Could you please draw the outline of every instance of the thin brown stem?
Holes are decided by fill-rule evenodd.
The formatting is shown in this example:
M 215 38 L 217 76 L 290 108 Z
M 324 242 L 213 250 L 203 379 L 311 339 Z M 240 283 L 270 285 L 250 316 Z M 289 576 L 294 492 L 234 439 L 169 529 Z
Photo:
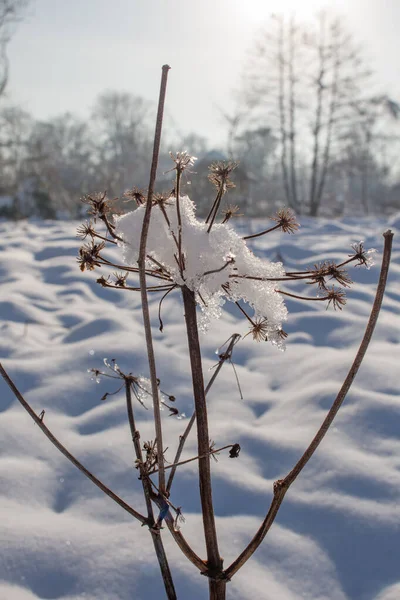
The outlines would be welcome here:
M 176 470 L 175 464 L 178 463 L 183 451 L 186 442 L 196 418 L 196 411 L 194 411 L 183 434 L 180 439 L 176 455 L 175 456 L 173 465 L 171 465 L 172 470 L 169 477 L 167 485 L 167 492 L 169 495 Z M 233 334 L 230 342 L 225 352 L 221 355 L 215 371 L 212 376 L 205 390 L 205 396 L 207 396 L 225 361 L 231 358 L 234 345 L 235 345 L 240 338 L 240 334 Z
M 141 474 L 141 480 L 147 509 L 149 528 L 151 534 L 154 547 L 159 564 L 167 596 L 169 600 L 177 600 L 176 594 L 172 578 L 160 531 L 155 531 L 155 523 L 152 503 L 151 500 L 151 486 L 148 478 L 144 475 L 142 470 L 143 460 L 142 452 L 140 442 L 140 434 L 136 427 L 133 408 L 131 389 L 131 379 L 125 376 L 125 387 L 128 419 L 136 458 L 139 462 L 139 467 Z
M 199 455 L 183 461 L 177 462 L 168 466 L 164 467 L 165 470 L 173 468 L 177 468 L 179 466 L 204 458 L 208 456 L 213 456 L 211 455 L 216 454 L 226 449 L 234 447 L 232 443 L 223 447 L 214 450 L 210 450 L 207 454 L 200 456 Z M 151 474 L 152 475 L 158 472 L 158 469 L 152 471 Z
M 176 247 L 179 253 L 179 243 L 176 237 L 175 233 L 171 228 L 171 224 L 164 206 L 161 204 L 159 204 L 159 207 L 165 219 L 168 226 L 173 239 L 175 243 Z M 178 265 L 179 267 L 179 262 Z
M 140 291 L 141 287 L 119 286 L 115 286 L 117 285 L 110 284 L 105 281 L 101 283 L 102 287 L 106 287 L 119 290 L 123 290 Z M 161 286 L 150 286 L 146 287 L 147 292 L 151 292 L 166 291 L 166 290 L 170 291 L 176 287 L 175 285 L 167 285 L 169 286 L 163 285 L 159 285 Z
M 183 279 L 184 264 L 182 252 L 182 225 L 180 207 L 180 185 L 182 173 L 179 167 L 177 167 L 176 183 L 175 187 L 176 191 L 176 209 L 177 213 L 178 235 L 178 263 L 181 275 Z
M 114 239 L 119 241 L 123 241 L 121 237 L 114 233 L 113 228 L 113 227 L 108 220 L 108 218 L 104 215 L 100 215 L 100 219 L 103 221 L 106 226 L 108 232 Z
M 208 576 L 215 577 L 222 572 L 222 560 L 219 553 L 212 497 L 211 476 L 209 450 L 209 437 L 207 411 L 198 330 L 197 323 L 195 293 L 184 285 L 182 289 L 191 368 L 197 427 L 198 454 L 203 457 L 199 459 L 199 478 L 200 496 L 202 508 L 203 523 L 207 553 Z
M 163 272 L 166 277 L 170 278 L 171 276 L 170 274 L 162 264 L 151 256 L 149 255 L 147 255 L 147 259 L 154 263 L 159 269 L 163 271 Z
M 131 507 L 105 485 L 79 462 L 59 441 L 52 433 L 44 423 L 42 418 L 37 415 L 19 391 L 3 367 L 0 362 L 0 373 L 17 399 L 29 414 L 53 445 L 73 464 L 100 489 L 120 506 L 144 525 L 148 525 L 148 520 L 142 515 Z
M 293 281 L 311 278 L 314 276 L 310 271 L 308 275 L 290 276 L 270 278 L 266 277 L 254 276 L 246 275 L 232 274 L 228 276 L 231 278 L 242 279 L 246 279 L 260 281 Z
M 387 279 L 390 262 L 393 234 L 389 229 L 383 234 L 385 241 L 381 270 L 374 302 L 361 344 L 351 367 L 333 404 L 321 426 L 303 455 L 285 478 L 275 482 L 273 499 L 268 512 L 261 526 L 249 544 L 236 560 L 226 569 L 225 574 L 229 579 L 239 570 L 252 555 L 262 542 L 273 523 L 287 491 L 310 459 L 326 434 L 341 406 L 350 388 L 362 362 L 370 342 L 377 322 L 381 307 Z
M 307 275 L 311 272 L 309 271 L 299 271 L 297 272 L 287 272 L 286 275 L 289 276 L 293 276 L 299 279 L 303 278 L 299 276 Z M 340 268 L 356 260 L 358 260 L 358 256 L 352 256 L 352 257 L 343 262 L 336 265 L 335 264 L 336 268 Z
M 159 304 L 158 313 L 159 322 L 160 324 L 159 329 L 162 333 L 163 329 L 163 322 L 161 317 L 161 313 L 162 303 L 163 301 L 169 293 L 173 291 L 177 286 L 178 285 L 173 285 L 173 286 L 169 288 L 167 292 L 164 294 L 160 300 Z
M 155 359 L 151 329 L 151 325 L 147 293 L 146 288 L 146 270 L 145 266 L 146 254 L 146 246 L 151 214 L 153 194 L 157 170 L 160 147 L 166 90 L 169 66 L 165 64 L 162 69 L 162 75 L 155 132 L 152 161 L 145 214 L 142 227 L 138 262 L 141 293 L 142 308 L 147 350 L 152 391 L 156 435 L 157 441 L 157 448 L 159 460 L 159 487 L 162 493 L 165 494 L 165 480 L 164 465 L 163 442 L 161 420 L 160 405 L 157 380 Z
M 330 299 L 330 297 L 329 296 L 319 297 L 307 297 L 294 294 L 290 293 L 280 290 L 274 290 L 278 293 L 291 297 L 298 299 L 309 301 L 325 301 Z
M 220 272 L 227 268 L 230 265 L 234 263 L 234 259 L 230 258 L 227 262 L 225 262 L 223 266 L 217 269 L 210 270 L 203 273 L 203 277 L 204 276 Z
M 224 194 L 224 187 L 225 183 L 221 183 L 221 185 L 217 195 L 216 199 L 210 212 L 209 218 L 208 216 L 206 222 L 207 223 L 210 216 L 210 220 L 209 225 L 207 230 L 208 234 L 210 232 L 217 215 L 222 198 Z
M 214 220 L 216 215 L 215 214 L 215 209 L 219 207 L 223 194 L 223 185 L 222 183 L 218 189 L 216 197 L 213 203 L 205 221 L 207 225 L 210 221 L 210 219 Z
M 117 245 L 117 242 L 111 239 L 101 235 L 102 234 L 95 233 L 94 232 L 93 237 L 96 237 L 101 239 L 109 243 L 111 243 L 115 245 Z
M 132 267 L 128 267 L 124 265 L 119 265 L 111 262 L 106 259 L 102 256 L 99 255 L 99 259 L 101 260 L 104 265 L 113 267 L 121 270 L 138 274 L 140 269 Z M 161 279 L 166 281 L 170 281 L 170 279 L 163 275 L 152 271 L 148 269 L 145 270 L 146 275 L 148 275 L 158 279 Z
M 195 565 L 202 573 L 206 571 L 207 567 L 206 563 L 195 553 L 186 540 L 180 531 L 175 528 L 174 518 L 169 510 L 164 519 L 164 520 L 174 540 L 182 552 L 194 566 Z M 154 494 L 153 500 L 162 510 L 164 501 L 162 497 L 159 495 Z
M 258 233 L 250 235 L 243 237 L 244 241 L 245 240 L 256 238 L 266 234 L 280 228 L 282 226 L 279 224 L 276 225 L 268 229 L 262 231 Z

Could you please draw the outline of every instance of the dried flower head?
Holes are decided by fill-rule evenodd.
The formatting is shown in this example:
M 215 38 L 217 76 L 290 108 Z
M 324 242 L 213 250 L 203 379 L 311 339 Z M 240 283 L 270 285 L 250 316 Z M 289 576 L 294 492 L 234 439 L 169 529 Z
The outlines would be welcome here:
M 239 214 L 240 209 L 239 206 L 235 205 L 227 205 L 224 210 L 224 217 L 222 223 L 225 223 L 234 217 L 240 217 L 244 215 L 240 212 Z
M 325 279 L 327 278 L 336 280 L 338 284 L 348 288 L 353 283 L 346 270 L 337 266 L 333 261 L 325 261 L 314 265 L 314 269 L 311 270 L 312 281 L 308 282 L 311 284 L 316 283 L 320 289 L 326 290 L 327 288 Z
M 146 197 L 144 191 L 136 187 L 134 187 L 134 188 L 126 190 L 123 195 L 126 199 L 124 202 L 135 201 L 138 206 L 143 205 L 146 201 Z
M 342 310 L 342 308 L 346 303 L 346 296 L 344 290 L 336 290 L 333 285 L 332 288 L 328 290 L 327 297 L 328 301 L 327 310 L 332 302 L 332 304 L 334 309 Z
M 365 250 L 363 241 L 361 241 L 351 245 L 354 253 L 347 256 L 358 260 L 356 266 L 360 266 L 364 265 L 368 270 L 375 264 L 373 255 L 377 252 L 376 249 L 372 248 L 368 250 Z
M 91 221 L 87 221 L 87 222 L 79 226 L 78 225 L 76 237 L 78 237 L 84 240 L 88 236 L 92 237 L 91 238 L 95 237 L 96 233 L 92 223 Z
M 95 221 L 97 217 L 101 218 L 105 217 L 111 213 L 115 213 L 119 212 L 115 210 L 115 203 L 119 198 L 109 199 L 108 200 L 106 191 L 100 193 L 96 193 L 89 195 L 84 196 L 81 200 L 82 203 L 89 205 L 90 209 L 88 210 L 88 214 L 93 215 Z
M 174 170 L 175 169 L 179 175 L 185 170 L 189 170 L 189 167 L 193 166 L 197 158 L 194 156 L 189 155 L 185 150 L 181 152 L 177 152 L 175 155 L 171 152 L 168 153 L 175 164 Z
M 125 274 L 117 272 L 115 272 L 114 274 L 113 272 L 114 280 L 114 285 L 118 287 L 126 287 L 126 281 L 129 273 L 127 271 Z
M 106 287 L 109 283 L 109 277 L 105 278 L 106 277 L 102 276 L 95 281 L 103 287 Z
M 267 334 L 268 330 L 267 325 L 267 318 L 260 318 L 255 320 L 250 328 L 250 330 L 247 335 L 252 334 L 254 340 L 258 342 L 267 340 Z
M 288 208 L 284 208 L 278 210 L 275 216 L 271 217 L 271 220 L 275 221 L 280 227 L 283 232 L 291 234 L 298 230 L 300 226 L 297 222 L 296 217 L 292 209 Z
M 81 271 L 87 270 L 91 271 L 103 264 L 98 260 L 101 259 L 100 252 L 105 248 L 105 243 L 103 242 L 97 244 L 92 240 L 90 243 L 86 244 L 80 248 L 79 253 L 77 260 L 80 266 Z
M 152 201 L 152 205 L 154 206 L 159 205 L 157 206 L 163 207 L 168 206 L 172 204 L 171 198 L 174 196 L 175 190 L 172 190 L 172 192 L 166 193 L 157 193 L 153 195 Z
M 240 162 L 232 161 L 217 161 L 219 162 L 212 163 L 210 167 L 209 166 L 210 174 L 207 176 L 211 183 L 215 185 L 218 189 L 222 189 L 223 193 L 225 193 L 227 189 L 236 187 L 235 185 L 229 178 L 231 173 L 236 169 Z

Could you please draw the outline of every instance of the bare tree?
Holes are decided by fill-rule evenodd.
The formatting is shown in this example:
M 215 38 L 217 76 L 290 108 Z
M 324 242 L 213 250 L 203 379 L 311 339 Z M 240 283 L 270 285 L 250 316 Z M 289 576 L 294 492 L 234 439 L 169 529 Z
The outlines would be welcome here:
M 96 161 L 102 166 L 103 181 L 102 185 L 110 194 L 119 195 L 132 185 L 133 179 L 140 186 L 144 186 L 148 176 L 148 162 L 151 155 L 151 139 L 149 119 L 151 112 L 151 106 L 141 97 L 124 92 L 107 91 L 99 96 L 92 111 L 92 124 L 97 151 Z
M 6 50 L 15 28 L 15 26 L 23 17 L 29 0 L 0 0 L 0 97 L 4 94 L 8 82 L 9 74 L 9 63 Z
M 358 200 L 365 214 L 376 212 L 384 206 L 385 202 L 386 189 L 390 183 L 391 170 L 394 162 L 398 162 L 396 153 L 393 160 L 389 160 L 388 154 L 391 149 L 398 149 L 399 133 L 395 126 L 398 122 L 400 114 L 400 105 L 385 94 L 364 99 L 352 105 L 356 118 L 355 122 L 342 133 L 340 146 L 341 150 L 339 164 L 354 192 L 353 196 Z
M 27 144 L 27 152 L 25 168 L 25 175 L 36 178 L 38 189 L 47 192 L 57 207 L 76 217 L 79 204 L 79 198 L 83 190 L 91 189 L 96 182 L 96 171 L 93 159 L 95 153 L 95 149 L 88 124 L 68 113 L 47 122 L 35 122 Z
M 13 106 L 7 106 L 0 109 L 0 186 L 10 191 L 15 192 L 26 165 L 27 153 L 27 144 L 32 127 L 32 119 L 30 115 L 19 107 Z
M 279 139 L 278 151 L 281 165 L 281 174 L 286 203 L 298 212 L 307 212 L 314 217 L 318 214 L 324 194 L 326 181 L 336 146 L 336 142 L 342 129 L 358 119 L 352 107 L 365 97 L 364 90 L 371 74 L 363 65 L 360 51 L 347 31 L 342 19 L 321 11 L 312 24 L 297 24 L 292 16 L 289 20 L 279 15 L 273 15 L 267 27 L 262 33 L 244 78 L 242 101 L 250 110 L 251 118 L 270 126 Z M 303 189 L 304 177 L 309 181 Z

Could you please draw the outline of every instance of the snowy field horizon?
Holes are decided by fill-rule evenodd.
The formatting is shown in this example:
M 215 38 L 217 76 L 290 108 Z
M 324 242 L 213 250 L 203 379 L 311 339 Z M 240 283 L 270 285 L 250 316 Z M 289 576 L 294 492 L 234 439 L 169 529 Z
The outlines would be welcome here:
M 261 258 L 281 261 L 287 270 L 304 270 L 323 260 L 346 260 L 354 242 L 365 241 L 365 247 L 378 249 L 374 268 L 348 268 L 353 282 L 343 311 L 325 310 L 324 303 L 285 298 L 288 311 L 286 352 L 247 336 L 236 345 L 233 357 L 243 396 L 241 400 L 232 366 L 225 364 L 208 398 L 211 437 L 217 447 L 238 442 L 242 448 L 239 459 L 233 460 L 224 452 L 212 464 L 214 504 L 221 551 L 225 568 L 237 557 L 256 532 L 270 505 L 273 482 L 286 474 L 307 447 L 331 405 L 351 365 L 365 329 L 376 290 L 383 247 L 383 232 L 389 228 L 395 233 L 388 284 L 376 330 L 361 369 L 333 425 L 314 456 L 288 492 L 276 520 L 260 548 L 226 587 L 228 600 L 398 600 L 400 596 L 400 387 L 399 383 L 400 313 L 400 214 L 387 218 L 301 219 L 301 228 L 294 236 L 277 232 L 249 241 L 249 247 Z M 144 512 L 144 502 L 136 471 L 123 393 L 100 400 L 104 393 L 116 390 L 107 380 L 92 381 L 88 369 L 104 367 L 103 359 L 116 359 L 122 370 L 147 377 L 148 371 L 139 294 L 107 289 L 95 283 L 101 271 L 81 273 L 76 260 L 80 243 L 75 236 L 78 222 L 28 221 L 13 223 L 0 220 L 0 361 L 37 414 L 45 409 L 45 423 L 59 440 L 93 473 L 134 508 Z M 52 446 L 0 379 L 0 540 L 0 600 L 162 600 L 165 595 L 149 532 L 101 492 Z M 158 330 L 158 295 L 149 298 L 160 386 L 175 396 L 178 410 L 190 417 L 193 403 L 182 301 L 175 291 L 163 301 L 164 332 Z M 181 530 L 199 556 L 205 557 L 196 464 L 191 462 L 178 470 L 170 499 L 182 508 L 186 521 Z M 248 326 L 235 305 L 226 302 L 222 314 L 201 337 L 205 380 L 209 380 L 219 347 L 234 333 L 247 334 Z M 207 600 L 208 583 L 184 557 L 165 528 L 163 536 L 179 600 Z M 166 457 L 171 461 L 187 420 L 171 417 L 164 411 Z M 142 442 L 154 438 L 152 412 L 136 404 Z M 239 232 L 253 233 L 263 228 L 267 220 L 238 221 Z M 192 431 L 182 458 L 195 456 L 197 443 Z M 315 296 L 312 286 L 297 283 L 286 290 Z

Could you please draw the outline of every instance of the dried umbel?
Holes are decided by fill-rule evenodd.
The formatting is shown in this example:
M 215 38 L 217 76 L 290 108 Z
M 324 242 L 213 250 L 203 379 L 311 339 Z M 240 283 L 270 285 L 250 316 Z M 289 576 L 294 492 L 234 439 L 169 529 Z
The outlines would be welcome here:
M 337 264 L 331 260 L 324 261 L 303 272 L 286 272 L 282 264 L 259 259 L 248 246 L 251 240 L 278 230 L 291 235 L 300 227 L 292 210 L 281 208 L 271 218 L 274 225 L 257 233 L 241 238 L 227 221 L 239 211 L 237 206 L 222 208 L 220 222 L 218 222 L 219 202 L 230 186 L 230 175 L 239 163 L 230 161 L 214 163 L 210 168 L 210 176 L 218 191 L 209 216 L 204 222 L 197 219 L 194 205 L 187 196 L 179 194 L 182 173 L 194 164 L 195 158 L 183 151 L 171 155 L 176 173 L 176 185 L 172 191 L 152 195 L 152 211 L 147 233 L 147 245 L 145 261 L 146 275 L 158 281 L 147 286 L 148 292 L 163 292 L 159 310 L 160 330 L 164 330 L 160 307 L 165 296 L 186 286 L 194 292 L 202 313 L 200 328 L 207 329 L 211 319 L 221 316 L 223 303 L 228 300 L 235 303 L 251 325 L 250 332 L 255 341 L 267 340 L 284 350 L 286 334 L 282 326 L 287 314 L 283 301 L 285 295 L 307 300 L 325 301 L 335 309 L 341 309 L 346 303 L 344 288 L 349 288 L 352 282 L 344 266 L 351 262 L 370 266 L 373 251 L 366 251 L 362 243 L 352 245 L 354 252 L 346 262 Z M 122 272 L 97 279 L 99 285 L 138 292 L 140 288 L 134 277 L 139 273 L 138 264 L 142 229 L 147 203 L 142 190 L 134 188 L 125 194 L 136 202 L 137 208 L 129 213 L 112 215 L 104 208 L 105 196 L 96 194 L 91 196 L 90 212 L 97 211 L 106 227 L 104 234 L 96 231 L 91 221 L 81 226 L 77 233 L 82 237 L 91 236 L 92 243 L 81 248 L 79 260 L 82 269 L 92 270 L 100 266 L 115 268 Z M 320 292 L 316 297 L 300 296 L 280 287 L 300 280 L 310 284 L 316 284 Z M 107 241 L 122 248 L 123 264 L 111 263 L 102 253 Z M 336 287 L 329 287 L 328 282 L 335 280 Z M 127 284 L 128 275 L 132 277 L 132 285 Z M 102 239 L 100 243 L 95 242 L 96 237 Z M 246 306 L 253 310 L 252 315 Z

